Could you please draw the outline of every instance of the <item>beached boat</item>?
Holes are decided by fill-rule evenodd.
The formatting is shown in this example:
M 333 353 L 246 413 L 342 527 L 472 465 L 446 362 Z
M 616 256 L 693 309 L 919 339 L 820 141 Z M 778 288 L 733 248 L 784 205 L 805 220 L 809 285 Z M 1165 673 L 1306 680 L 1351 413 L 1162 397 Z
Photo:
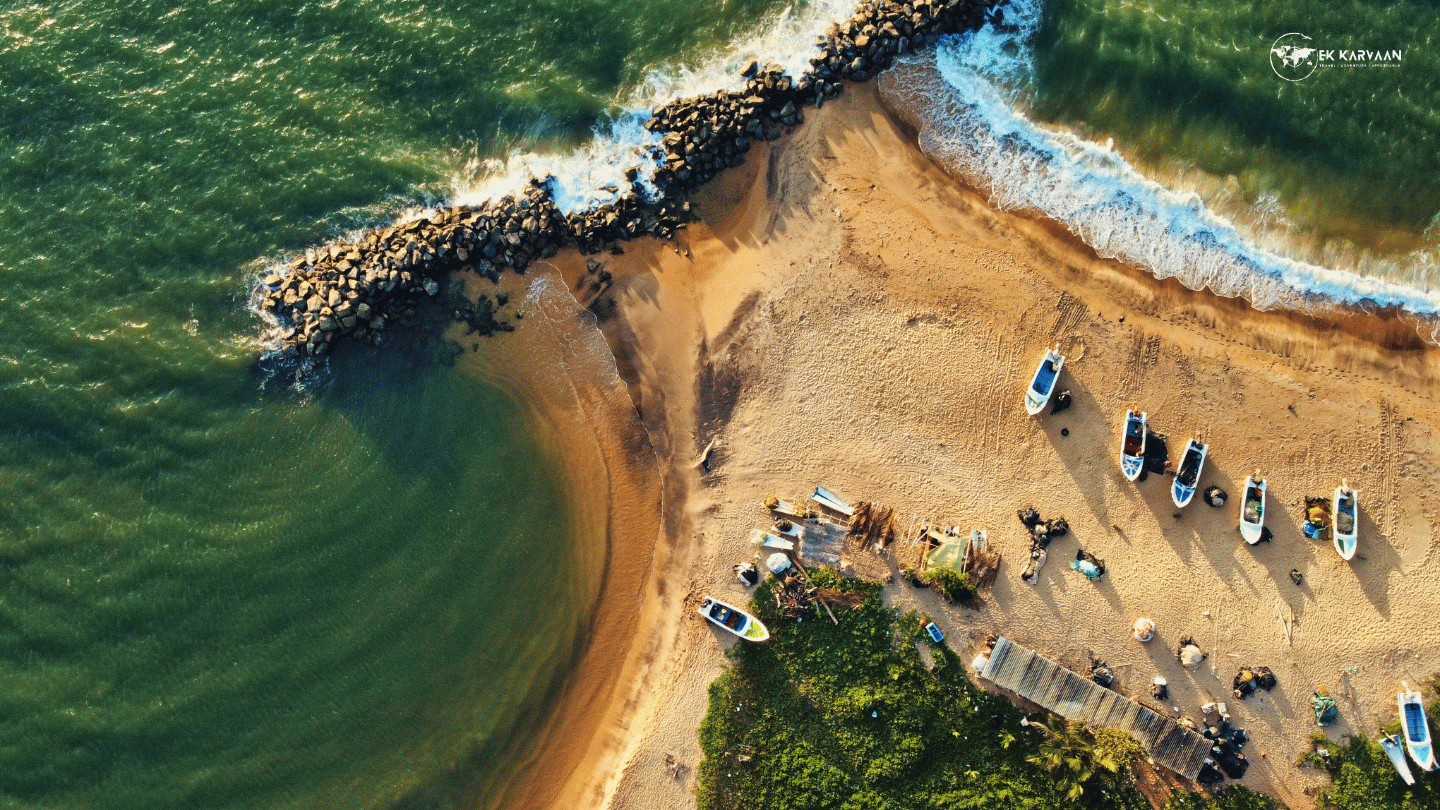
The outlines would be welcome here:
M 1334 548 L 1343 560 L 1351 560 L 1356 552 L 1358 541 L 1358 503 L 1356 490 L 1348 487 L 1348 481 L 1342 480 L 1342 485 L 1335 490 L 1332 507 L 1332 537 Z
M 1407 784 L 1414 785 L 1414 777 L 1407 762 L 1400 738 L 1396 735 L 1381 736 L 1378 741 L 1402 779 Z
M 1133 410 L 1127 410 L 1125 420 L 1125 430 L 1122 444 L 1121 463 L 1122 472 L 1127 480 L 1136 481 L 1143 468 L 1147 426 L 1147 413 L 1143 412 L 1137 415 Z
M 1172 488 L 1172 499 L 1177 507 L 1184 507 L 1192 500 L 1198 486 L 1200 475 L 1208 453 L 1208 446 L 1199 442 L 1195 437 L 1188 440 Z
M 740 609 L 707 595 L 703 600 L 698 612 L 709 621 L 746 640 L 759 642 L 767 640 L 770 634 L 761 622 Z
M 812 496 L 812 500 L 824 507 L 848 517 L 853 517 L 855 509 L 842 499 L 824 487 L 817 486 Z
M 778 536 L 770 532 L 756 529 L 751 531 L 750 544 L 763 548 L 784 551 L 793 551 L 795 547 L 795 542 Z
M 1025 396 L 1025 406 L 1028 413 L 1033 416 L 1041 412 L 1049 401 L 1065 359 L 1054 347 L 1047 350 L 1036 371 Z
M 1413 761 L 1426 771 L 1436 770 L 1436 761 L 1433 749 L 1433 742 L 1426 716 L 1421 693 L 1412 691 L 1402 680 L 1402 691 L 1396 696 L 1401 723 L 1401 730 L 1404 737 L 1406 747 Z
M 1267 486 L 1264 479 L 1260 477 L 1257 469 L 1252 475 L 1247 476 L 1244 485 L 1239 524 L 1239 530 L 1246 543 L 1254 545 L 1262 539 Z
M 768 495 L 763 501 L 764 507 L 779 514 L 799 519 L 804 519 L 807 515 L 806 510 L 802 507 L 783 500 L 781 500 L 772 495 Z

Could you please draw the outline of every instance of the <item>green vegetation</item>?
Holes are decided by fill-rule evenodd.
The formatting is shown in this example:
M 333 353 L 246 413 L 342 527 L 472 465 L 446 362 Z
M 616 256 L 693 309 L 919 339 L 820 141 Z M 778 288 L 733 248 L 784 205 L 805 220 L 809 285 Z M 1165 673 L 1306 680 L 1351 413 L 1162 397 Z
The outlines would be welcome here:
M 973 600 L 978 594 L 968 573 L 961 573 L 947 567 L 937 567 L 927 570 L 924 576 L 924 581 L 928 584 L 933 586 L 949 601 L 953 603 L 967 603 Z
M 1066 798 L 1073 802 L 1083 796 L 1085 784 L 1098 772 L 1117 774 L 1141 753 L 1138 743 L 1126 733 L 1112 729 L 1103 729 L 1103 739 L 1081 722 L 1066 721 L 1049 724 L 1037 722 L 1031 724 L 1039 729 L 1044 736 L 1035 754 L 1028 757 L 1028 761 L 1042 767 L 1064 790 Z
M 948 647 L 924 639 L 917 615 L 901 616 L 881 604 L 879 584 L 839 579 L 823 569 L 814 575 L 815 585 L 859 593 L 865 598 L 859 609 L 837 611 L 838 626 L 820 614 L 799 623 L 779 618 L 768 582 L 758 587 L 751 609 L 773 632 L 769 643 L 735 645 L 733 666 L 710 687 L 710 708 L 699 735 L 705 758 L 698 768 L 697 802 L 700 810 L 956 810 L 981 807 L 1149 810 L 1126 766 L 1139 751 L 1138 744 L 1124 733 L 1058 725 L 1059 720 L 1021 726 L 1022 713 L 1006 700 L 988 697 L 968 680 L 965 666 Z M 1222 792 L 1213 799 L 1185 796 L 1176 810 L 1270 810 L 1274 803 L 1244 790 Z M 918 645 L 928 645 L 932 668 L 927 668 Z
M 1210 798 L 1197 793 L 1188 793 L 1176 794 L 1166 806 L 1166 810 L 1276 810 L 1280 805 L 1273 799 L 1240 786 L 1228 786 L 1220 789 Z
M 1320 795 L 1319 807 L 1337 810 L 1440 810 L 1440 785 L 1433 774 L 1426 774 L 1411 762 L 1411 769 L 1416 778 L 1416 785 L 1406 786 L 1397 775 L 1387 755 L 1377 743 L 1360 735 L 1352 735 L 1337 743 L 1318 733 L 1312 740 L 1315 751 L 1301 759 L 1301 763 L 1321 768 L 1330 775 L 1333 784 Z M 1440 701 L 1431 700 L 1427 705 L 1427 712 L 1432 718 L 1440 707 Z M 1398 733 L 1398 721 L 1382 729 L 1388 733 Z M 1425 689 L 1434 697 L 1437 691 L 1433 681 Z

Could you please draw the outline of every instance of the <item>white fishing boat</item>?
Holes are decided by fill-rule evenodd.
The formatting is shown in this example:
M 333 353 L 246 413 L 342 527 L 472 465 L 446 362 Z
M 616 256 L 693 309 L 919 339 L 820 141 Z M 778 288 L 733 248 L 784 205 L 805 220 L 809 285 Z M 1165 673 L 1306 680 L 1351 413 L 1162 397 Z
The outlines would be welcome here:
M 1049 402 L 1065 359 L 1054 347 L 1047 350 L 1036 371 L 1025 396 L 1025 408 L 1031 416 L 1039 414 Z
M 1195 438 L 1190 438 L 1182 455 L 1175 479 L 1172 485 L 1172 499 L 1176 506 L 1183 508 L 1192 500 L 1198 486 L 1199 480 L 1208 452 L 1208 446 L 1200 442 Z
M 1432 738 L 1426 716 L 1421 693 L 1410 691 L 1408 684 L 1402 681 L 1402 690 L 1397 697 L 1402 732 L 1406 747 L 1413 761 L 1426 771 L 1434 771 L 1436 767 Z
M 1335 489 L 1332 506 L 1332 537 L 1334 548 L 1342 559 L 1349 561 L 1354 557 L 1358 542 L 1358 502 L 1356 490 L 1348 487 L 1348 480 L 1342 480 L 1342 485 Z
M 770 633 L 760 621 L 742 610 L 712 597 L 705 596 L 698 612 L 708 620 L 745 640 L 758 642 L 768 640 Z
M 1239 523 L 1240 533 L 1247 544 L 1255 545 L 1260 542 L 1263 532 L 1266 498 L 1266 481 L 1259 477 L 1259 469 L 1247 477 L 1244 484 Z
M 1396 735 L 1381 736 L 1378 741 L 1402 779 L 1407 784 L 1414 785 L 1414 777 L 1407 762 L 1400 738 Z
M 812 496 L 812 500 L 824 507 L 847 517 L 853 517 L 854 508 L 825 487 L 817 486 Z
M 1122 472 L 1127 480 L 1136 481 L 1143 468 L 1147 426 L 1147 413 L 1142 412 L 1137 415 L 1133 410 L 1127 410 L 1121 456 L 1121 464 Z

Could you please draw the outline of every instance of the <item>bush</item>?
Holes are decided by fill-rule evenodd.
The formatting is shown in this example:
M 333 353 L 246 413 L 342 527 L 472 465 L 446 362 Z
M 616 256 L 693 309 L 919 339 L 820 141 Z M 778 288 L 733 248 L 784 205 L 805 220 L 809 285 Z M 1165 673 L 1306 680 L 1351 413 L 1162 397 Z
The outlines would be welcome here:
M 1433 780 L 1429 778 L 1411 762 L 1411 768 L 1416 777 L 1416 785 L 1408 786 L 1401 781 L 1384 751 L 1375 743 L 1361 735 L 1352 735 L 1337 743 L 1317 734 L 1312 740 L 1317 748 L 1324 747 L 1329 755 L 1324 757 L 1314 753 L 1302 758 L 1302 763 L 1316 765 L 1327 771 L 1332 779 L 1332 786 L 1320 794 L 1319 806 L 1343 810 L 1415 810 L 1440 809 L 1440 791 Z
M 1209 797 L 1196 793 L 1178 793 L 1165 805 L 1165 810 L 1277 810 L 1282 806 L 1270 797 L 1257 793 L 1242 785 L 1231 785 L 1222 788 Z
M 968 573 L 961 573 L 945 567 L 937 567 L 927 571 L 925 575 L 926 581 L 933 586 L 949 601 L 953 603 L 967 603 L 973 600 L 978 594 Z
M 923 632 L 917 614 L 902 615 L 882 604 L 879 584 L 839 579 L 826 569 L 813 572 L 814 585 L 861 594 L 864 600 L 858 609 L 837 612 L 838 626 L 825 617 L 808 616 L 801 623 L 779 617 L 768 581 L 757 587 L 751 609 L 773 632 L 768 643 L 741 645 L 733 666 L 710 687 L 710 710 L 701 727 L 700 740 L 704 757 L 697 770 L 696 800 L 700 810 L 947 810 L 982 807 L 1046 810 L 1062 807 L 1148 810 L 1145 802 L 1124 777 L 1106 772 L 1092 777 L 1079 804 L 1066 804 L 1064 794 L 1044 771 L 1026 762 L 1041 740 L 1020 725 L 1021 714 L 1006 700 L 991 698 L 967 681 L 965 666 L 946 645 L 931 646 L 934 670 L 927 669 L 917 648 Z

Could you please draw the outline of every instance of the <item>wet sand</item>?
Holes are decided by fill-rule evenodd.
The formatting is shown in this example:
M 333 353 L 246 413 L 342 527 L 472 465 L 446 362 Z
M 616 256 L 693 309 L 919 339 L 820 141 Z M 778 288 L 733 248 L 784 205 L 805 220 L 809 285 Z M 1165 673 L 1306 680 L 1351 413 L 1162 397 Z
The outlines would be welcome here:
M 503 289 L 528 316 L 515 322 L 517 332 L 490 339 L 467 335 L 458 325 L 448 335 L 466 349 L 456 362 L 457 369 L 503 389 L 526 411 L 533 433 L 561 472 L 567 497 L 569 533 L 576 546 L 572 573 L 577 591 L 594 593 L 581 619 L 580 642 L 563 683 L 543 699 L 546 718 L 533 713 L 510 745 L 518 759 L 508 773 L 482 773 L 476 792 L 493 797 L 491 808 L 595 807 L 601 802 L 588 777 L 619 742 L 630 684 L 642 675 L 644 645 L 635 644 L 634 631 L 644 618 L 644 593 L 659 529 L 659 480 L 653 452 L 624 385 L 615 372 L 614 361 L 591 316 L 566 291 L 559 276 L 543 268 L 524 277 L 506 277 Z M 469 278 L 471 293 L 496 294 L 495 286 Z M 550 566 L 554 549 L 536 548 L 535 565 Z
M 1440 668 L 1440 629 L 1433 623 L 1437 508 L 1424 496 L 1440 471 L 1438 353 L 1398 319 L 1356 314 L 1325 320 L 1249 308 L 1098 257 L 1057 225 L 996 211 L 924 156 L 901 111 L 886 110 L 874 85 L 852 86 L 789 138 L 756 147 L 747 163 L 707 188 L 694 205 L 700 219 L 671 244 L 636 242 L 600 259 L 616 278 L 599 289 L 582 256 L 564 252 L 552 262 L 573 294 L 595 313 L 653 447 L 663 499 L 652 560 L 644 531 L 610 549 L 609 566 L 649 565 L 645 587 L 621 589 L 628 611 L 576 672 L 573 689 L 591 689 L 589 701 L 565 700 L 559 725 L 529 782 L 559 791 L 516 806 L 644 808 L 693 807 L 693 770 L 666 768 L 666 756 L 694 769 L 708 683 L 725 667 L 723 638 L 692 613 L 702 594 L 747 599 L 730 566 L 752 557 L 747 531 L 766 522 L 762 496 L 802 497 L 820 482 L 848 499 L 882 501 L 903 515 L 986 529 L 1006 560 L 981 610 L 951 609 L 901 583 L 886 588 L 894 604 L 930 611 L 963 658 L 989 633 L 1000 633 L 1076 667 L 1093 654 L 1110 662 L 1125 693 L 1144 697 L 1155 674 L 1170 680 L 1171 704 L 1190 714 L 1211 698 L 1228 699 L 1235 723 L 1251 732 L 1249 784 L 1302 808 L 1320 775 L 1293 767 L 1314 728 L 1308 697 L 1324 683 L 1340 701 L 1341 723 L 1329 733 L 1369 732 L 1393 718 L 1397 680 L 1419 681 Z M 1212 446 L 1201 483 L 1230 493 L 1227 507 L 1173 507 L 1166 475 L 1126 483 L 1117 464 L 1122 413 L 1132 405 L 1149 412 L 1151 429 L 1167 436 L 1173 458 L 1196 433 Z M 1350 563 L 1298 532 L 1305 495 L 1328 495 L 1344 476 L 1360 489 L 1360 554 Z M 1022 408 L 1023 389 L 1045 348 L 1056 343 L 1069 358 L 1060 382 L 1076 403 L 1064 414 L 1032 419 Z M 1026 505 L 1068 520 L 1073 533 L 1055 543 L 1036 587 L 1019 580 L 1030 541 L 1014 514 Z M 1242 480 L 1257 467 L 1268 477 L 1271 543 L 1249 548 L 1235 529 Z M 1243 702 L 1228 698 L 1230 679 L 1242 664 L 1273 668 L 1280 686 Z M 1067 567 L 1079 547 L 1105 559 L 1110 573 L 1095 585 Z M 1172 650 L 1190 634 L 1210 657 L 1195 673 L 1179 668 Z M 856 568 L 881 571 L 911 561 L 916 549 L 902 546 L 887 560 L 856 553 Z M 1159 638 L 1141 646 L 1128 633 L 1138 615 L 1156 620 Z M 1296 619 L 1288 642 L 1276 609 Z M 710 473 L 695 463 L 713 440 Z

